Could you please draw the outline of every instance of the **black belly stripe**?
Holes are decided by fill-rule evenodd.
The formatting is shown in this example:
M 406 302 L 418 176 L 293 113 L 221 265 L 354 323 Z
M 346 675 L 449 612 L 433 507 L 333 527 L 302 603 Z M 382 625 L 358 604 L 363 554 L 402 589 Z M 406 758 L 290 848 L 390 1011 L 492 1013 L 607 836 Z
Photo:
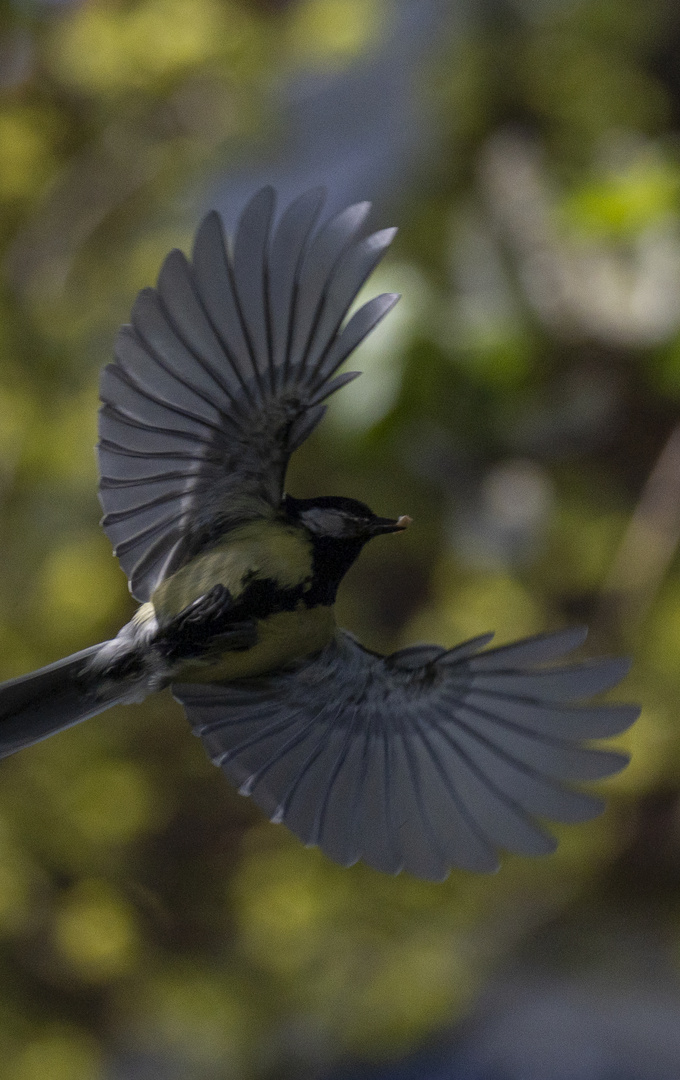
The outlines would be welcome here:
M 313 606 L 306 602 L 310 595 L 312 582 L 308 579 L 293 587 L 282 587 L 275 579 L 257 577 L 253 572 L 246 576 L 236 604 L 229 610 L 229 620 L 252 619 L 264 619 L 277 612 L 296 610 L 302 601 L 306 607 Z

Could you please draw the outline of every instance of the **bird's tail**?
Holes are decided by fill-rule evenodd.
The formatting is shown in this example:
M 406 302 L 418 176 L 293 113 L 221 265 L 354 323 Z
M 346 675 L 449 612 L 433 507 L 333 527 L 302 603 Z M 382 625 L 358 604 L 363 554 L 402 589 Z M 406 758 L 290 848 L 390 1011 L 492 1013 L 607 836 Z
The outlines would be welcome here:
M 12 680 L 0 685 L 0 757 L 4 757 L 105 710 L 125 698 L 130 687 L 123 685 L 104 694 L 100 693 L 96 678 L 83 678 L 83 672 L 89 660 L 102 649 L 104 643 L 81 651 L 27 675 Z

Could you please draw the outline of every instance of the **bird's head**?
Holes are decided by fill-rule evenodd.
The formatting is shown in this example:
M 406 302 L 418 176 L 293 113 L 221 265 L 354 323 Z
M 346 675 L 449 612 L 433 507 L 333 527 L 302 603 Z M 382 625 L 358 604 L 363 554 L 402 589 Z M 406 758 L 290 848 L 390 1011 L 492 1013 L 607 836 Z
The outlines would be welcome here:
M 387 533 L 402 531 L 411 523 L 411 519 L 405 515 L 395 519 L 379 517 L 371 511 L 369 507 L 359 501 L 350 498 L 330 496 L 304 500 L 286 496 L 285 504 L 286 512 L 309 531 L 313 537 L 333 542 L 348 542 L 352 544 L 359 542 L 361 546 L 373 537 Z
M 412 521 L 405 515 L 395 519 L 381 517 L 373 513 L 367 505 L 350 498 L 330 496 L 311 499 L 297 499 L 286 495 L 284 505 L 287 516 L 303 527 L 310 535 L 314 549 L 315 579 L 328 585 L 329 594 L 335 595 L 335 589 L 346 572 L 358 556 L 364 544 L 374 537 L 388 533 L 403 531 Z

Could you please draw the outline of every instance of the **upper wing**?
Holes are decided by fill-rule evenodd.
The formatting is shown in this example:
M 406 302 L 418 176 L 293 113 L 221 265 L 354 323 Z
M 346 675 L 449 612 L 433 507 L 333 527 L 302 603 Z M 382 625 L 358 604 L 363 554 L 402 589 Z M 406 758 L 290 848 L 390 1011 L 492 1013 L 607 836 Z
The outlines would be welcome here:
M 102 373 L 99 430 L 100 499 L 105 513 L 103 524 L 137 599 L 147 601 L 160 581 L 243 514 L 269 513 L 280 503 L 288 458 L 319 422 L 325 411 L 324 400 L 358 373 L 332 377 L 340 364 L 399 298 L 394 293 L 378 296 L 365 305 L 341 328 L 349 306 L 395 234 L 393 228 L 356 239 L 371 204 L 353 205 L 313 232 L 324 198 L 323 189 L 310 190 L 286 208 L 271 238 L 275 198 L 272 188 L 264 188 L 252 199 L 240 218 L 231 253 L 227 250 L 218 214 L 210 213 L 199 227 L 191 265 L 180 251 L 171 252 L 161 270 L 156 288 L 141 291 L 132 311 L 132 325 L 122 327 L 116 343 L 116 361 Z
M 318 844 L 333 860 L 348 866 L 361 858 L 378 869 L 395 874 L 403 868 L 422 878 L 444 879 L 451 865 L 484 872 L 498 868 L 497 848 L 525 854 L 542 854 L 555 849 L 555 839 L 536 822 L 534 815 L 564 822 L 585 821 L 601 811 L 602 801 L 570 787 L 566 782 L 596 779 L 622 769 L 628 757 L 583 746 L 581 741 L 619 733 L 633 722 L 640 710 L 632 705 L 573 706 L 565 703 L 591 696 L 617 683 L 629 668 L 626 660 L 604 660 L 553 667 L 535 666 L 560 657 L 583 641 L 586 631 L 577 628 L 479 653 L 492 634 L 447 651 L 437 646 L 417 646 L 383 658 L 367 651 L 343 631 L 322 654 L 287 672 L 223 685 L 174 685 L 173 690 L 214 762 L 275 821 L 284 821 L 307 845 Z

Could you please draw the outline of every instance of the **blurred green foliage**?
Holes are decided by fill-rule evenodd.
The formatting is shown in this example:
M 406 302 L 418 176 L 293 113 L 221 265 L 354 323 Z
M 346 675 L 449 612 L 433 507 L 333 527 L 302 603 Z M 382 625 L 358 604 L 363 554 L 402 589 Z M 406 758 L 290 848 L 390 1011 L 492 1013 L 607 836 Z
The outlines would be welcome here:
M 429 638 L 446 644 L 495 628 L 500 641 L 583 619 L 594 623 L 593 649 L 632 649 L 637 664 L 621 695 L 645 702 L 644 718 L 620 743 L 634 751 L 631 768 L 604 786 L 611 806 L 599 821 L 564 831 L 557 854 L 539 862 L 511 858 L 493 880 L 455 872 L 443 886 L 383 877 L 360 865 L 344 871 L 301 845 L 232 792 L 206 759 L 169 696 L 104 715 L 2 763 L 0 780 L 0 1037 L 7 1080 L 100 1080 L 121 1051 L 174 1061 L 190 1077 L 305 1076 L 346 1052 L 389 1057 L 467 1011 L 496 964 L 524 934 L 580 896 L 598 892 L 636 835 L 638 807 L 657 789 L 680 793 L 680 568 L 674 555 L 680 527 L 666 524 L 667 558 L 655 563 L 644 544 L 609 577 L 641 492 L 675 423 L 680 382 L 680 160 L 678 156 L 680 21 L 673 3 L 594 0 L 535 7 L 527 1 L 473 10 L 465 30 L 443 24 L 438 49 L 419 72 L 418 93 L 441 138 L 394 208 L 402 233 L 371 287 L 403 290 L 402 304 L 359 353 L 365 377 L 348 389 L 293 466 L 290 488 L 298 494 L 345 493 L 367 500 L 379 513 L 411 513 L 416 523 L 405 537 L 377 543 L 351 572 L 339 606 L 342 621 L 376 649 Z M 106 0 L 51 4 L 5 4 L 0 15 L 0 242 L 3 252 L 0 309 L 0 677 L 8 678 L 114 632 L 132 610 L 124 579 L 99 528 L 94 457 L 98 375 L 137 289 L 152 282 L 169 247 L 190 245 L 206 182 L 236 164 L 253 134 L 278 138 L 270 108 L 272 87 L 296 72 L 341 72 L 385 39 L 391 8 L 374 0 L 302 0 L 279 4 L 241 0 Z M 671 510 L 680 500 L 671 479 L 664 498 Z

